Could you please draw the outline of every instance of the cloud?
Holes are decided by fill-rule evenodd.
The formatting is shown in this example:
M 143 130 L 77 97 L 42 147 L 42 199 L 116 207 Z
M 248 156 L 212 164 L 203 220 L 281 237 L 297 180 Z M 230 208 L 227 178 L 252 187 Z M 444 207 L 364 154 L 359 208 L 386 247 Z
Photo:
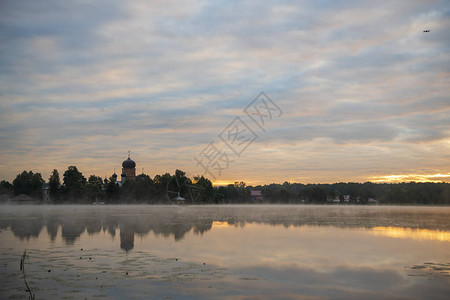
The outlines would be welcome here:
M 402 173 L 414 169 L 427 174 L 447 173 L 449 166 L 445 154 L 448 150 L 449 74 L 448 16 L 450 9 L 445 2 L 398 1 L 379 4 L 357 1 L 341 3 L 322 1 L 306 3 L 259 1 L 218 1 L 209 3 L 193 1 L 76 2 L 4 2 L 0 10 L 0 65 L 3 71 L 0 75 L 0 154 L 10 161 L 0 167 L 0 177 L 11 180 L 23 168 L 41 170 L 48 173 L 55 167 L 62 168 L 70 161 L 88 172 L 104 172 L 122 158 L 121 154 L 131 149 L 155 172 L 162 172 L 167 165 L 194 169 L 192 158 L 212 140 L 237 116 L 244 116 L 243 109 L 263 89 L 285 112 L 281 119 L 273 121 L 257 141 L 263 147 L 247 149 L 253 155 L 239 159 L 240 169 L 230 169 L 227 180 L 237 177 L 247 181 L 277 180 L 284 177 L 323 181 L 336 177 L 321 166 L 328 165 L 328 170 L 357 169 L 361 178 Z M 271 176 L 252 172 L 255 161 L 264 161 Z M 293 153 L 301 153 L 319 163 L 316 169 Z M 401 153 L 409 153 L 412 159 L 402 159 L 403 167 L 396 163 Z M 306 163 L 308 171 L 298 174 L 291 165 L 302 166 Z M 89 155 L 97 157 L 98 166 L 87 163 Z M 374 172 L 365 161 L 381 163 Z M 348 174 L 341 179 L 363 180 Z M 271 155 L 259 150 L 271 148 Z M 59 157 L 53 167 L 51 157 Z

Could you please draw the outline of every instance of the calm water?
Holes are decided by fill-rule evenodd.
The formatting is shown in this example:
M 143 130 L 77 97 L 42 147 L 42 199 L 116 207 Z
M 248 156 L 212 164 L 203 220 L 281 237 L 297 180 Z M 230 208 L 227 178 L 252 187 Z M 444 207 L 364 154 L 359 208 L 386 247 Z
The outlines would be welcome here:
M 19 265 L 22 254 L 26 248 L 25 272 L 27 282 L 38 299 L 449 299 L 450 291 L 450 208 L 433 207 L 289 206 L 9 206 L 0 206 L 0 299 L 27 299 L 28 295 Z

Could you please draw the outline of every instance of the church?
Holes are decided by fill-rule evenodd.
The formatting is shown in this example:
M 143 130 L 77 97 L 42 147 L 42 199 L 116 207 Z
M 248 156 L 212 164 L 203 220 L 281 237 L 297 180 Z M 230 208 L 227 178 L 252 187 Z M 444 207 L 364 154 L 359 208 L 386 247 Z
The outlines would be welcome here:
M 126 180 L 134 180 L 136 177 L 136 163 L 130 157 L 130 151 L 128 154 L 128 158 L 124 161 L 122 163 L 122 170 L 121 179 L 122 185 L 125 181 Z
M 122 167 L 121 180 L 117 182 L 117 177 L 118 177 L 116 173 L 113 174 L 112 177 L 115 182 L 121 186 L 125 183 L 126 180 L 134 180 L 136 177 L 136 163 L 130 157 L 130 150 L 128 153 L 128 158 L 122 162 Z

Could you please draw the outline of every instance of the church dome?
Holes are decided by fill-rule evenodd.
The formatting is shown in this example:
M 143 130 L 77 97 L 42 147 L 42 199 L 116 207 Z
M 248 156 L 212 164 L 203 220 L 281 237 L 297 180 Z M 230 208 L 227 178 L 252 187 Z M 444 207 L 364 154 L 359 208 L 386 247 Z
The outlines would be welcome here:
M 124 168 L 134 168 L 136 167 L 136 163 L 132 160 L 129 157 L 127 160 L 123 161 L 122 166 Z

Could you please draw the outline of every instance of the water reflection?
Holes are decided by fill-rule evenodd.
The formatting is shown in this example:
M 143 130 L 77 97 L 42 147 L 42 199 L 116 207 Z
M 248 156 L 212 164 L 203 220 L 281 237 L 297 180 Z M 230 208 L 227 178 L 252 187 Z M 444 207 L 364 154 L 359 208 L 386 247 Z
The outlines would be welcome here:
M 11 230 L 18 239 L 25 240 L 38 237 L 45 226 L 51 241 L 54 241 L 60 227 L 62 237 L 66 244 L 71 245 L 85 232 L 92 235 L 105 231 L 114 237 L 118 228 L 120 232 L 120 248 L 126 251 L 134 249 L 134 235 L 144 236 L 152 232 L 157 236 L 171 237 L 176 241 L 181 241 L 189 231 L 201 235 L 215 227 L 231 226 L 242 227 L 249 223 L 269 224 L 275 226 L 293 227 L 310 226 L 328 226 L 344 228 L 366 227 L 373 230 L 373 234 L 399 238 L 450 241 L 449 208 L 437 208 L 349 207 L 299 206 L 194 206 L 190 207 L 156 206 L 46 206 L 20 207 L 4 206 L 0 216 L 0 228 Z
M 34 288 L 40 287 L 39 296 L 43 299 L 61 298 L 88 299 L 99 297 L 105 299 L 156 298 L 187 299 L 328 299 L 447 299 L 450 292 L 450 264 L 449 260 L 450 208 L 406 207 L 272 206 L 68 206 L 0 207 L 0 263 L 2 267 L 0 293 L 1 300 L 24 296 L 22 276 L 18 271 L 18 262 L 25 247 L 33 262 L 28 271 Z
M 418 229 L 395 227 L 382 227 L 378 226 L 371 229 L 375 235 L 385 236 L 393 238 L 409 239 L 422 241 L 423 240 L 435 240 L 443 242 L 450 242 L 450 232 L 444 231 L 425 229 Z
M 120 248 L 126 251 L 129 251 L 133 249 L 134 247 L 134 239 L 135 233 L 131 227 L 125 225 L 121 227 L 120 232 Z

